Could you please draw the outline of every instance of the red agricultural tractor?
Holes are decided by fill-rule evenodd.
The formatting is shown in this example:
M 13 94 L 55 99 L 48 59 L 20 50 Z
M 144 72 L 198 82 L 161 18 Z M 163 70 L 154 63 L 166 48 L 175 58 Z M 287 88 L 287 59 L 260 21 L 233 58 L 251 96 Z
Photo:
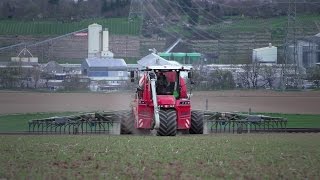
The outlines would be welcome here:
M 139 82 L 135 97 L 132 103 L 132 110 L 124 114 L 121 119 L 121 134 L 127 134 L 144 133 L 149 132 L 154 129 L 157 131 L 157 135 L 162 136 L 175 136 L 178 132 L 194 134 L 203 134 L 204 120 L 203 113 L 200 111 L 191 111 L 191 102 L 187 92 L 186 80 L 182 79 L 182 74 L 187 74 L 190 81 L 192 74 L 191 69 L 183 66 L 172 66 L 164 65 L 162 66 L 149 66 L 142 70 L 143 74 Z M 135 76 L 134 78 L 135 73 L 131 71 L 131 82 L 134 82 Z
M 284 118 L 237 113 L 202 111 L 191 110 L 191 102 L 187 92 L 187 82 L 182 76 L 188 74 L 189 82 L 191 83 L 192 74 L 189 68 L 182 66 L 171 66 L 166 65 L 162 66 L 149 66 L 142 70 L 142 75 L 130 110 L 104 112 L 82 113 L 70 116 L 54 117 L 42 119 L 36 119 L 28 121 L 29 133 L 83 134 L 93 133 L 114 134 L 148 134 L 155 131 L 160 136 L 175 136 L 178 132 L 194 134 L 213 133 L 230 132 L 228 133 L 255 132 L 281 132 L 286 131 L 287 120 Z M 134 83 L 135 73 L 131 72 L 131 79 Z

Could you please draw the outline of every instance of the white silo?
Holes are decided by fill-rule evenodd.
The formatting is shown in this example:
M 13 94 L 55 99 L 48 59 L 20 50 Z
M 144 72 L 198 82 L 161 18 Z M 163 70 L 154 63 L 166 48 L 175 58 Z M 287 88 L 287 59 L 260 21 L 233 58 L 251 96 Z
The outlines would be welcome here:
M 106 27 L 102 34 L 102 49 L 101 56 L 104 57 L 113 57 L 113 53 L 110 51 L 109 50 L 109 32 L 107 28 Z
M 101 40 L 102 34 L 101 36 L 102 30 L 102 26 L 98 24 L 94 23 L 96 24 L 93 24 L 89 25 L 88 30 L 88 57 L 99 57 L 102 49 L 101 44 L 102 44 Z
M 107 28 L 103 31 L 103 51 L 109 51 L 109 32 Z

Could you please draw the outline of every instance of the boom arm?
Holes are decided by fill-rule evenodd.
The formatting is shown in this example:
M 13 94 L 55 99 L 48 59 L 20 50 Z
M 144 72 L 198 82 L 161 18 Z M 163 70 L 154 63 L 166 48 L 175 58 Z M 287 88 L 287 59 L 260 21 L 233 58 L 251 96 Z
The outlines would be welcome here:
M 149 79 L 151 83 L 152 97 L 154 108 L 154 114 L 155 124 L 154 128 L 157 129 L 159 129 L 160 125 L 159 111 L 157 99 L 156 92 L 156 76 L 154 72 L 150 72 L 149 75 Z

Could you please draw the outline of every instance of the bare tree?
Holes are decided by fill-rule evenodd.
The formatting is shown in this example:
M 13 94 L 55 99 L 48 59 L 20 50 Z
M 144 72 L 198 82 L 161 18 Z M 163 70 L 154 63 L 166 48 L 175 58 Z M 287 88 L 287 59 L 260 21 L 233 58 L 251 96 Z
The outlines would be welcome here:
M 40 79 L 40 72 L 41 74 L 39 67 L 34 67 L 33 66 L 31 75 L 34 82 L 34 88 L 36 89 L 38 87 L 38 83 Z
M 262 85 L 270 88 L 273 88 L 274 86 L 274 82 L 276 78 L 277 74 L 277 66 L 275 65 L 268 66 L 266 65 L 262 65 L 261 68 L 261 74 L 262 80 L 264 84 Z
M 40 75 L 41 79 L 45 79 L 46 80 L 45 84 L 45 88 L 48 88 L 48 84 L 49 80 L 54 79 L 54 75 L 50 73 L 44 72 L 40 72 Z
M 258 82 L 259 78 L 261 74 L 261 64 L 258 62 L 256 61 L 251 64 L 246 64 L 242 67 L 243 71 L 243 72 L 239 74 L 239 77 L 240 81 L 244 87 L 249 88 L 257 88 L 259 87 Z

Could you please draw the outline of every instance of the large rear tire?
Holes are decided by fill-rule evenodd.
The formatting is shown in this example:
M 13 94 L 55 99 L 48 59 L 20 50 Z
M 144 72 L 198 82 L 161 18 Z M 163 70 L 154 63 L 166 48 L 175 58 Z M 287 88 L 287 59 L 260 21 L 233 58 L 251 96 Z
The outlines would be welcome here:
M 189 133 L 192 134 L 203 134 L 204 124 L 204 117 L 203 112 L 199 111 L 192 111 L 191 114 L 191 128 L 189 129 Z
M 167 110 L 160 110 L 159 112 L 160 122 L 160 126 L 158 130 L 157 131 L 157 135 L 160 136 L 175 136 L 177 133 L 177 118 L 176 111 L 171 109 Z
M 134 128 L 134 117 L 132 111 L 128 111 L 124 113 L 123 113 L 121 117 L 121 134 L 133 134 Z

